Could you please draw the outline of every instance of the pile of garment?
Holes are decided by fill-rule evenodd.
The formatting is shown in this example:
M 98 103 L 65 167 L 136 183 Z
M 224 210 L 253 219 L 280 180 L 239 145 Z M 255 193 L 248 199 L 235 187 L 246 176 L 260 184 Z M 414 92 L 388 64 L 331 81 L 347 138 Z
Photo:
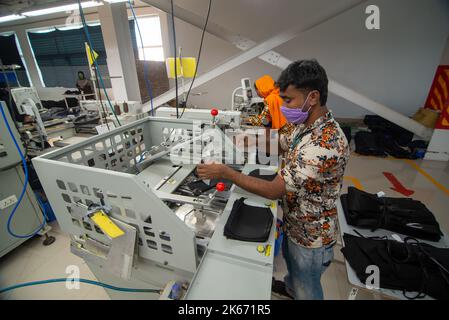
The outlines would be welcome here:
M 43 121 L 46 121 L 54 119 L 59 119 L 66 118 L 70 116 L 74 118 L 79 115 L 80 109 L 77 102 L 75 105 L 69 103 L 70 110 L 68 109 L 65 101 L 63 100 L 56 101 L 52 100 L 42 100 L 42 106 L 47 110 L 43 114 L 42 112 L 41 117 Z
M 426 294 L 435 299 L 449 299 L 449 249 L 445 248 L 438 248 L 427 244 L 421 243 L 415 239 L 407 238 L 402 242 L 380 238 L 367 238 L 344 234 L 343 238 L 345 246 L 341 250 L 345 258 L 356 273 L 361 282 L 366 284 L 369 276 L 373 273 L 367 272 L 367 266 L 377 266 L 379 269 L 379 286 L 382 288 L 396 290 L 402 290 L 405 297 L 409 299 L 423 298 Z M 418 292 L 413 295 L 410 292 Z
M 426 141 L 418 140 L 413 141 L 413 133 L 377 115 L 365 115 L 364 122 L 370 131 L 361 131 L 356 133 L 354 138 L 356 147 L 356 152 L 363 155 L 381 156 L 383 157 L 389 155 L 397 158 L 416 159 L 422 156 L 421 150 L 427 147 Z
M 343 194 L 340 198 L 346 220 L 349 225 L 370 229 L 373 231 L 380 228 L 429 241 L 439 241 L 443 235 L 439 225 L 432 212 L 420 201 L 409 198 L 378 197 L 377 195 L 368 193 L 353 187 L 348 187 L 348 194 Z

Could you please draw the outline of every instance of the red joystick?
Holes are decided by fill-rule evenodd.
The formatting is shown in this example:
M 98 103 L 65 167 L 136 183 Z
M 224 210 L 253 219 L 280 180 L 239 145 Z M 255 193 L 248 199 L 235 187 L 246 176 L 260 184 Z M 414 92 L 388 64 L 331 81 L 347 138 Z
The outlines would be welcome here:
M 223 182 L 220 182 L 216 184 L 216 190 L 220 192 L 224 191 L 226 186 L 225 185 Z
M 211 110 L 211 115 L 215 117 L 216 116 L 218 115 L 218 110 L 214 108 L 214 109 Z

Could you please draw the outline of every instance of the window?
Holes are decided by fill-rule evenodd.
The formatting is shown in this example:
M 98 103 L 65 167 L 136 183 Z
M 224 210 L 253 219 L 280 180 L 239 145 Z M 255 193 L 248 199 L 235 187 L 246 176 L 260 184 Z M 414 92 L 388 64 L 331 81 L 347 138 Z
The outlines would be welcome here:
M 24 61 L 22 52 L 16 36 L 13 32 L 0 34 L 0 48 L 3 48 L 0 51 L 0 58 L 4 65 L 18 65 L 20 68 L 14 70 L 12 69 L 6 69 L 4 74 L 3 70 L 0 70 L 0 86 L 6 86 L 6 79 L 8 79 L 9 85 L 14 86 L 29 86 L 30 84 L 28 72 Z
M 137 19 L 137 23 L 142 37 L 142 42 L 141 42 L 137 28 L 135 28 L 135 33 L 139 56 L 139 60 L 144 60 L 145 55 L 145 60 L 154 61 L 164 61 L 164 56 L 162 40 L 161 29 L 160 21 L 159 16 L 149 16 L 147 17 L 141 17 Z M 142 43 L 143 41 L 143 49 L 142 47 Z
M 85 47 L 86 38 L 82 27 L 76 28 L 61 28 L 52 27 L 39 30 L 28 30 L 28 36 L 31 48 L 40 73 L 42 82 L 45 87 L 59 87 L 74 88 L 76 84 L 78 71 L 83 71 L 86 77 L 90 78 L 90 74 Z M 88 26 L 93 48 L 99 55 L 97 62 L 106 87 L 110 87 L 110 81 L 105 78 L 109 77 L 106 62 L 106 52 L 100 26 L 97 24 Z

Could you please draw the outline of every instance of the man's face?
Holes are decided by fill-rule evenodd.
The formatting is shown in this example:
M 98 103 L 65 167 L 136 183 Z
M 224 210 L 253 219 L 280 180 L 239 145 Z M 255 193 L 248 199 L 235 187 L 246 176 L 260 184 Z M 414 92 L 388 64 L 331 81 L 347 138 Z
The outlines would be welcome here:
M 291 109 L 296 109 L 301 108 L 304 104 L 306 100 L 308 95 L 309 95 L 308 101 L 308 105 L 313 106 L 319 101 L 319 92 L 315 90 L 309 91 L 303 89 L 299 89 L 292 85 L 289 85 L 285 91 L 280 91 L 280 96 L 284 102 L 284 106 Z

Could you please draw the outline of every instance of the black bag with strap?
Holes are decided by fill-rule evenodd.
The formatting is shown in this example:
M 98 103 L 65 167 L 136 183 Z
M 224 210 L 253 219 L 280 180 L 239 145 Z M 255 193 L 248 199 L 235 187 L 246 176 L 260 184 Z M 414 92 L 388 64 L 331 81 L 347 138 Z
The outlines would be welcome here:
M 268 240 L 273 222 L 273 212 L 267 207 L 257 207 L 248 205 L 244 203 L 245 198 L 243 197 L 233 203 L 233 207 L 224 228 L 224 236 L 230 239 L 252 242 L 264 242 Z
M 410 299 L 423 298 L 426 294 L 436 299 L 449 299 L 449 248 L 438 248 L 418 241 L 412 238 L 405 238 L 403 243 L 393 240 L 389 240 L 385 238 L 367 238 L 350 235 L 345 233 L 343 236 L 344 246 L 341 250 L 345 258 L 353 269 L 362 283 L 367 283 L 367 278 L 373 274 L 367 271 L 367 266 L 377 266 L 379 269 L 379 284 L 380 288 L 396 290 L 402 290 L 405 298 Z M 409 292 L 418 292 L 414 296 Z
M 340 197 L 344 213 L 348 224 L 359 227 L 374 230 L 381 228 L 409 236 L 431 241 L 439 241 L 443 235 L 439 225 L 431 211 L 420 201 L 409 198 L 378 197 L 377 195 L 368 193 L 353 187 L 348 187 L 348 193 Z

